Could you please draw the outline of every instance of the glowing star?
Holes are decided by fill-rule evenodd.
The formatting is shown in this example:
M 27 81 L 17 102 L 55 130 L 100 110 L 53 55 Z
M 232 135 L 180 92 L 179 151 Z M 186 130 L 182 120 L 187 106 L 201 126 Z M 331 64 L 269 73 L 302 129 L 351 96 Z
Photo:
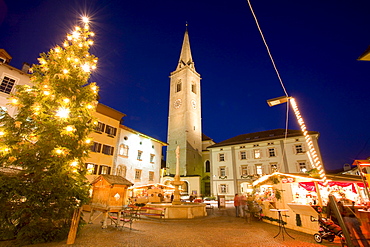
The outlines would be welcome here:
M 84 64 L 83 66 L 82 64 L 82 69 L 86 72 L 90 72 L 90 68 L 89 64 Z
M 83 15 L 82 20 L 84 23 L 89 23 L 89 18 L 84 16 Z
M 69 125 L 65 127 L 65 130 L 68 132 L 72 132 L 76 131 L 76 128 L 74 127 L 75 126 Z
M 57 112 L 56 116 L 57 116 L 61 118 L 68 118 L 70 113 L 70 109 L 68 109 L 70 108 L 60 107 Z

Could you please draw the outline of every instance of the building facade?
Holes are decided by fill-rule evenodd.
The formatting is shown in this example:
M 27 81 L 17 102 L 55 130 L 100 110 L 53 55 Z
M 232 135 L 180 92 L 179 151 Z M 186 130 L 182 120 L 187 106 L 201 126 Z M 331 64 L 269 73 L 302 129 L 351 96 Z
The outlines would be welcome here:
M 8 65 L 12 58 L 4 49 L 0 49 L 0 82 L 1 80 L 0 89 L 0 106 L 5 110 L 13 117 L 16 112 L 16 108 L 12 106 L 8 105 L 8 99 L 11 93 L 15 93 L 17 85 L 31 85 L 30 78 L 28 73 L 29 65 L 25 63 L 21 71 L 15 67 Z
M 124 125 L 120 125 L 118 140 L 118 149 L 113 174 L 121 176 L 132 182 L 136 186 L 144 185 L 148 184 L 159 183 L 162 175 L 160 174 L 162 157 L 162 147 L 168 145 L 163 142 L 139 132 Z
M 210 152 L 211 170 L 211 186 L 213 195 L 224 195 L 230 199 L 237 193 L 252 193 L 252 182 L 259 177 L 277 171 L 284 173 L 305 173 L 313 168 L 308 156 L 306 152 L 307 148 L 304 136 L 300 130 L 288 130 L 287 136 L 284 129 L 271 130 L 240 135 L 207 147 Z M 318 145 L 318 141 L 319 133 L 314 131 L 307 132 L 313 140 L 313 144 L 318 152 L 319 159 L 322 160 Z

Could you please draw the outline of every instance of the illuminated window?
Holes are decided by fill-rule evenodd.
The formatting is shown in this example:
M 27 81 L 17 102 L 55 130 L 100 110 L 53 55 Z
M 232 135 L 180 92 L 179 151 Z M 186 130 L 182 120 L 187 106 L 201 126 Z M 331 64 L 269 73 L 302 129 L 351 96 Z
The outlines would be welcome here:
M 154 181 L 154 172 L 153 171 L 149 171 L 149 181 Z
M 107 155 L 113 155 L 114 151 L 114 147 L 107 145 L 103 145 L 102 152 L 103 153 Z
M 90 175 L 96 175 L 98 171 L 98 165 L 91 163 L 85 163 L 87 171 L 87 174 Z
M 141 180 L 141 173 L 142 171 L 138 169 L 136 169 L 135 172 L 135 180 Z
M 241 160 L 245 160 L 247 158 L 246 153 L 246 151 L 240 151 L 240 158 Z
M 260 164 L 256 165 L 256 174 L 261 175 L 263 174 L 263 171 L 262 166 L 263 165 Z
M 219 154 L 219 160 L 220 162 L 225 161 L 225 154 Z
M 278 170 L 277 163 L 272 163 L 270 164 L 271 172 L 271 173 L 279 171 Z
M 141 157 L 142 159 L 142 154 L 143 152 L 139 150 L 137 156 L 137 160 L 142 160 Z
M 119 148 L 119 155 L 124 156 L 126 156 L 127 158 L 128 154 L 128 145 L 122 144 L 121 144 Z
M 253 149 L 254 154 L 254 158 L 257 159 L 261 158 L 261 151 L 259 149 L 255 149 L 254 151 Z
M 275 148 L 270 148 L 268 149 L 269 157 L 276 157 Z
M 101 122 L 98 122 L 98 123 L 95 128 L 95 131 L 100 132 L 104 132 L 105 124 Z
M 241 168 L 241 175 L 243 176 L 247 176 L 248 174 L 248 166 L 246 165 L 242 165 Z
M 115 136 L 117 131 L 117 128 L 107 125 L 106 126 L 105 133 L 109 134 L 107 135 Z
M 126 177 L 127 167 L 123 165 L 119 165 L 117 169 L 116 175 L 119 176 L 121 176 L 125 178 Z
M 305 161 L 298 161 L 299 171 L 303 173 L 307 172 L 307 166 Z
M 155 155 L 154 154 L 150 154 L 150 163 L 154 163 L 155 159 Z
M 295 145 L 295 149 L 297 155 L 298 154 L 304 153 L 303 146 L 302 144 L 299 144 Z
M 109 175 L 110 173 L 111 167 L 105 165 L 101 165 L 99 169 L 99 171 L 98 175 L 102 174 L 106 174 Z
M 100 153 L 101 151 L 102 144 L 96 142 L 95 141 L 91 147 L 91 151 L 94 152 Z
M 15 79 L 10 78 L 6 76 L 5 75 L 0 85 L 0 92 L 4 92 L 5 93 L 10 94 L 15 83 Z
M 220 193 L 224 193 L 223 194 L 227 193 L 227 184 L 220 184 L 219 189 L 220 187 Z

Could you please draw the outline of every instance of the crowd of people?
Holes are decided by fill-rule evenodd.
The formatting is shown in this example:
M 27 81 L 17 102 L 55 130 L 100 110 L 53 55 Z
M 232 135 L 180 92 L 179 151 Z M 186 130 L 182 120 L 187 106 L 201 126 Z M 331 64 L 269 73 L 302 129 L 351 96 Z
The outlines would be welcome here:
M 250 196 L 235 194 L 234 200 L 234 204 L 236 212 L 236 217 L 239 217 L 246 218 L 248 222 L 250 221 L 251 217 L 255 217 L 259 219 L 261 218 L 262 208 L 256 201 L 255 202 L 251 196 Z

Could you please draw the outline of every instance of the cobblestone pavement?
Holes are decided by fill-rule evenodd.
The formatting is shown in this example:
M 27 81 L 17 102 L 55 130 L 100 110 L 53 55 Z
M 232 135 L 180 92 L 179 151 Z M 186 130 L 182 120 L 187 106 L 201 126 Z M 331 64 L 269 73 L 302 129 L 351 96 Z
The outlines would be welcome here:
M 107 229 L 102 229 L 100 224 L 101 218 L 97 218 L 93 224 L 86 225 L 76 239 L 75 244 L 71 245 L 67 245 L 65 241 L 57 243 L 49 243 L 33 245 L 28 247 L 60 247 L 65 246 L 88 247 L 138 247 L 145 246 L 160 247 L 164 246 L 177 247 L 185 247 L 189 246 L 194 247 L 200 246 L 204 247 L 231 246 L 250 246 L 254 247 L 265 246 L 272 246 L 276 247 L 285 246 L 309 247 L 322 246 L 341 246 L 338 237 L 332 244 L 324 239 L 322 244 L 316 243 L 312 235 L 307 234 L 287 229 L 288 233 L 296 239 L 292 240 L 289 236 L 284 235 L 284 241 L 282 235 L 273 238 L 278 232 L 278 226 L 259 221 L 253 221 L 249 223 L 244 219 L 235 217 L 233 207 L 227 207 L 229 208 L 220 210 L 216 208 L 206 217 L 189 220 L 185 219 L 181 220 L 166 220 L 161 222 L 156 219 L 145 219 L 133 222 L 132 230 L 129 229 L 129 225 L 119 228 L 110 225 Z M 86 219 L 89 215 L 89 212 L 84 212 Z

